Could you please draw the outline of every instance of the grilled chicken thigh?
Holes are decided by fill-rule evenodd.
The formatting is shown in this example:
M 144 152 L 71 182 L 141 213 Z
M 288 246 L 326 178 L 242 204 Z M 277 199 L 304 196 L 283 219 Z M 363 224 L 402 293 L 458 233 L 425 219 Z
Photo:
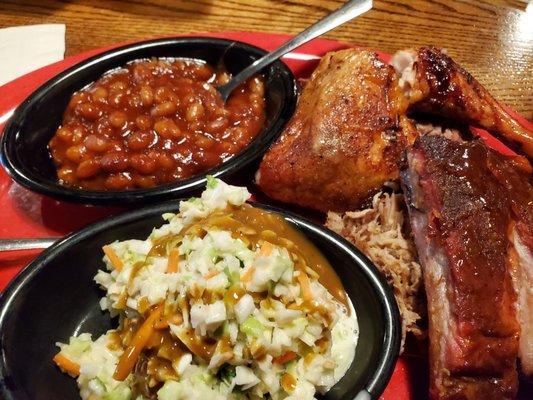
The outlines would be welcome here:
M 410 110 L 416 110 L 431 114 L 435 114 L 483 128 L 495 134 L 510 146 L 527 155 L 530 159 L 533 158 L 533 134 L 512 118 L 479 82 L 440 49 L 425 46 L 420 48 L 397 52 L 390 62 L 401 76 L 400 83 L 411 103 Z
M 399 175 L 397 163 L 400 154 L 416 137 L 415 129 L 406 115 L 408 102 L 398 84 L 398 76 L 391 66 L 379 60 L 376 54 L 368 51 L 349 49 L 328 54 L 324 56 L 301 94 L 295 114 L 279 139 L 264 157 L 256 177 L 256 182 L 267 195 L 278 200 L 297 204 L 321 211 L 342 211 L 356 208 L 366 199 L 371 197 L 385 182 L 397 179 Z
M 353 49 L 343 50 L 325 55 L 302 93 L 295 113 L 279 139 L 266 154 L 257 174 L 256 181 L 261 190 L 274 199 L 324 211 L 343 211 L 356 209 L 388 181 L 398 179 L 397 161 L 401 153 L 418 135 L 406 113 L 411 110 L 424 111 L 486 128 L 510 143 L 520 147 L 529 157 L 533 157 L 533 135 L 509 116 L 495 100 L 475 79 L 440 50 L 432 47 L 423 47 L 419 49 L 398 52 L 393 58 L 392 63 L 399 73 L 378 59 L 374 53 Z

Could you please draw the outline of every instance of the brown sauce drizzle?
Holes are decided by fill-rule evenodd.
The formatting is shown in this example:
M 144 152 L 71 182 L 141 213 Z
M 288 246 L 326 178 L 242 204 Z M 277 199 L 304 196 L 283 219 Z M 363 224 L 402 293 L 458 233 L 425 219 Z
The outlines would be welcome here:
M 194 329 L 189 328 L 179 333 L 178 337 L 181 341 L 191 352 L 205 361 L 209 361 L 214 353 L 216 347 L 216 343 L 214 340 L 213 342 L 205 340 L 196 335 Z
M 530 174 L 517 167 L 513 158 L 504 156 L 487 148 L 481 141 L 474 141 L 467 144 L 444 140 L 436 136 L 424 139 L 422 146 L 428 160 L 425 167 L 435 189 L 434 197 L 438 199 L 440 204 L 433 208 L 440 213 L 430 221 L 429 229 L 446 251 L 453 255 L 450 259 L 450 270 L 454 280 L 453 296 L 452 311 L 463 324 L 462 329 L 467 326 L 474 326 L 489 337 L 505 337 L 514 331 L 515 322 L 512 302 L 506 293 L 504 282 L 508 279 L 507 268 L 508 241 L 503 239 L 507 237 L 510 222 L 517 221 L 518 226 L 533 227 L 533 188 Z M 423 185 L 429 179 L 422 175 Z
M 147 257 L 156 256 L 166 256 L 171 249 L 181 242 L 184 236 L 191 234 L 202 237 L 210 229 L 220 229 L 232 232 L 233 237 L 240 239 L 253 249 L 258 248 L 265 242 L 288 249 L 295 264 L 295 268 L 305 272 L 306 267 L 315 272 L 320 283 L 350 312 L 346 294 L 342 284 L 329 262 L 317 248 L 300 232 L 279 215 L 245 204 L 245 205 L 215 212 L 183 229 L 182 233 L 175 235 L 169 235 L 156 239 Z M 143 355 L 139 360 L 143 367 L 135 368 L 137 393 L 149 394 L 169 377 L 178 378 L 171 362 L 179 359 L 183 354 L 189 351 L 206 362 L 210 360 L 218 346 L 228 347 L 228 351 L 232 349 L 226 337 L 219 340 L 199 338 L 192 328 L 184 329 L 179 332 L 178 339 L 174 338 L 168 329 L 168 324 L 175 315 L 177 310 L 169 310 L 165 310 L 164 321 L 160 321 L 162 329 L 156 329 L 150 338 Z M 140 324 L 139 319 L 126 319 L 122 321 L 121 328 L 116 336 L 122 339 L 122 346 L 127 346 Z M 238 284 L 230 288 L 223 298 L 229 304 L 234 304 L 247 292 Z M 324 316 L 329 316 L 325 306 L 313 301 L 308 307 L 310 312 L 317 312 Z M 134 265 L 128 284 L 131 285 L 135 276 L 147 263 L 139 262 Z M 284 374 L 286 390 L 292 391 L 295 384 L 291 375 Z M 261 349 L 256 349 L 257 357 L 261 356 Z M 141 299 L 145 304 L 147 299 Z
M 286 392 L 290 394 L 291 393 L 295 390 L 297 386 L 297 382 L 293 375 L 289 374 L 290 373 L 285 373 L 282 377 L 280 382 L 282 387 Z
M 267 241 L 275 245 L 287 248 L 291 252 L 302 258 L 305 264 L 317 273 L 319 282 L 332 294 L 334 298 L 346 307 L 350 311 L 345 290 L 339 278 L 328 261 L 318 249 L 300 232 L 279 215 L 265 211 L 247 204 L 242 206 L 215 212 L 185 228 L 178 235 L 168 235 L 157 239 L 147 256 L 165 256 L 171 247 L 177 244 L 186 236 L 193 233 L 202 237 L 209 228 L 216 228 L 231 231 L 234 237 L 241 239 L 246 243 L 257 247 L 261 241 Z M 130 283 L 141 268 L 139 267 L 134 270 L 130 278 Z
M 305 261 L 305 264 L 317 273 L 319 282 L 334 296 L 334 298 L 349 309 L 346 293 L 341 281 L 329 262 L 319 250 L 299 231 L 288 223 L 282 216 L 272 213 L 248 205 L 244 205 L 232 212 L 233 218 L 239 221 L 244 225 L 257 231 L 259 234 L 251 236 L 254 238 L 267 240 L 271 243 L 281 247 L 287 247 L 290 252 L 295 253 Z M 265 232 L 268 238 L 264 238 Z M 275 233 L 275 235 L 269 234 L 271 232 Z

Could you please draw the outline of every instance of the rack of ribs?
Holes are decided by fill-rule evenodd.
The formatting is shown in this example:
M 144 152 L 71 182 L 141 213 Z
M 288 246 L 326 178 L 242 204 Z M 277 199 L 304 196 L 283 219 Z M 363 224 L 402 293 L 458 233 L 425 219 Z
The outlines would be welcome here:
M 533 370 L 533 183 L 530 164 L 523 158 L 504 156 L 490 149 L 480 139 L 469 142 L 454 141 L 441 136 L 428 135 L 419 138 L 411 148 L 406 151 L 400 163 L 402 187 L 406 195 L 411 224 L 423 272 L 428 301 L 430 352 L 430 394 L 432 399 L 510 399 L 516 396 L 518 382 L 517 361 L 525 375 L 531 375 Z

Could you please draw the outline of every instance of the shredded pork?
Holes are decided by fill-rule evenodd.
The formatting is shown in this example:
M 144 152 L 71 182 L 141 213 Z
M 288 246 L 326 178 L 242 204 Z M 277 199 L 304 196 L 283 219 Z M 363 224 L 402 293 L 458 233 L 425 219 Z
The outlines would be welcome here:
M 402 352 L 406 333 L 411 332 L 415 335 L 421 337 L 425 332 L 419 325 L 420 318 L 425 314 L 425 308 L 421 292 L 423 288 L 421 268 L 417 260 L 417 253 L 413 242 L 409 234 L 405 234 L 404 220 L 406 211 L 403 205 L 403 194 L 391 194 L 379 192 L 374 196 L 371 208 L 342 214 L 329 212 L 326 223 L 327 227 L 346 238 L 362 251 L 365 255 L 371 259 L 393 288 L 400 312 L 402 321 Z

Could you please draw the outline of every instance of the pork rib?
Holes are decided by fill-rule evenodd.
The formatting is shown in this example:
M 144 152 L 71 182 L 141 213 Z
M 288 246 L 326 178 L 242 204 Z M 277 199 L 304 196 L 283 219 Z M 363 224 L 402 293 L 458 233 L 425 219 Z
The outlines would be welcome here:
M 530 284 L 521 277 L 531 275 L 531 263 L 533 228 L 533 189 L 528 161 L 509 158 L 489 149 L 481 140 L 464 143 L 429 135 L 418 138 L 413 147 L 407 151 L 401 163 L 401 179 L 407 202 L 415 241 L 423 271 L 428 303 L 430 350 L 430 394 L 433 399 L 510 399 L 516 395 L 518 382 L 516 367 L 520 339 L 520 353 L 524 370 L 531 367 L 531 353 L 528 349 L 533 333 L 529 319 L 533 308 L 528 307 L 531 300 Z

